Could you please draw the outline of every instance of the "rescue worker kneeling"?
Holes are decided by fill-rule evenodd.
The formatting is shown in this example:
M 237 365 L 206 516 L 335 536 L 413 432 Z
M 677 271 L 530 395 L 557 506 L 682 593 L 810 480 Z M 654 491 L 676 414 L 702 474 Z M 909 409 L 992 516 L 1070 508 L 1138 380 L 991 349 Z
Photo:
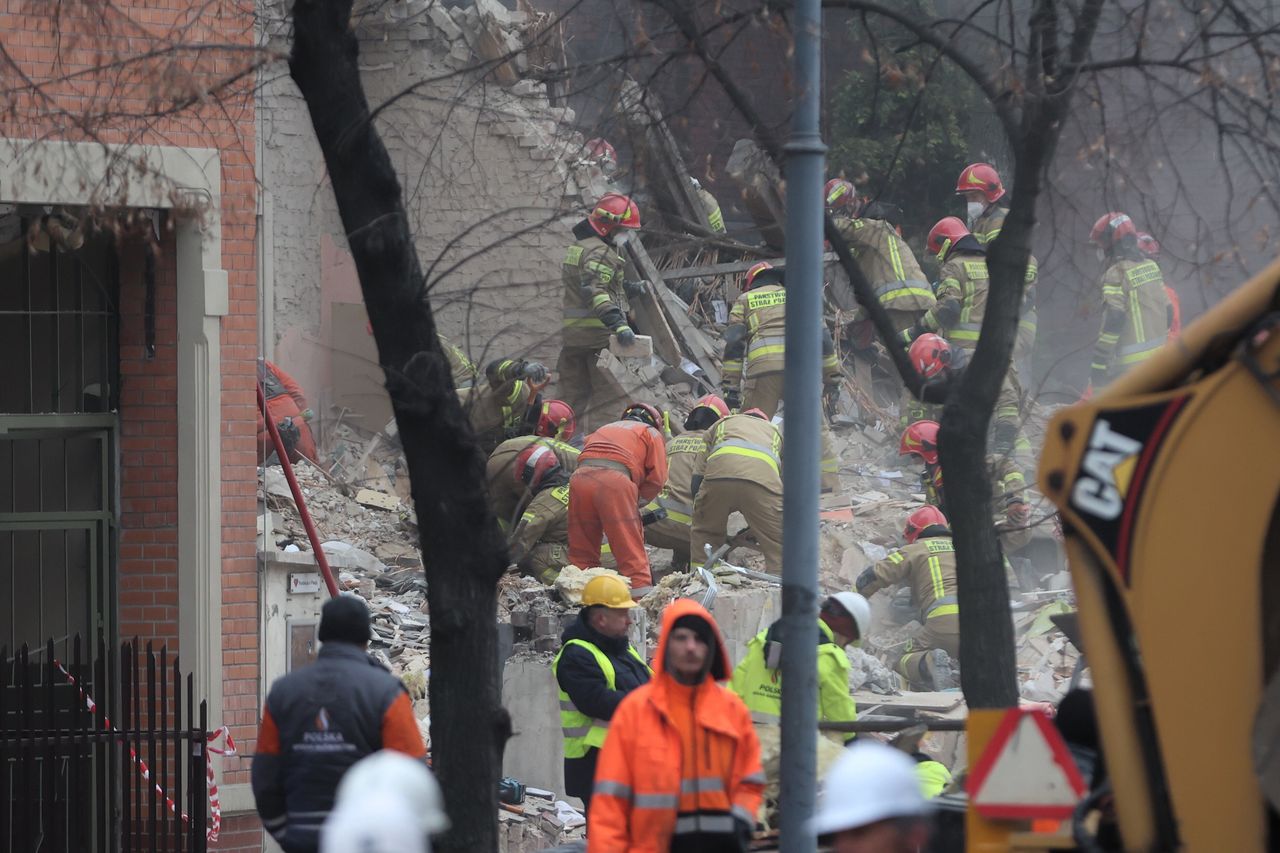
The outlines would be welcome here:
M 716 682 L 729 678 L 729 659 L 718 628 L 710 614 L 693 600 L 679 599 L 665 609 L 653 680 L 629 694 L 615 710 L 599 760 L 587 830 L 587 853 L 746 853 L 765 784 L 758 740 L 747 709 L 738 697 Z
M 583 589 L 581 609 L 576 620 L 563 630 L 562 645 L 551 665 L 559 686 L 560 713 L 564 742 L 564 773 L 566 794 L 581 798 L 588 817 L 598 756 L 616 709 L 628 693 L 651 679 L 652 671 L 627 639 L 631 608 L 636 607 L 625 584 L 617 578 L 608 575 L 592 578 Z
M 952 661 L 959 658 L 960 632 L 954 547 L 946 517 L 934 506 L 924 506 L 908 516 L 904 531 L 907 545 L 865 570 L 856 580 L 857 591 L 867 597 L 893 584 L 908 583 L 924 629 L 910 643 L 898 663 L 897 670 L 917 689 L 945 690 L 954 687 Z
M 508 540 L 509 559 L 523 571 L 549 586 L 553 584 L 564 566 L 568 564 L 568 542 L 569 472 L 561 465 L 555 447 L 540 444 L 531 444 L 517 456 L 512 469 L 512 478 L 523 488 L 527 488 L 533 496 Z M 616 566 L 606 543 L 601 549 L 600 564 L 608 568 Z
M 864 596 L 851 592 L 839 592 L 827 598 L 821 606 L 816 634 L 819 693 L 818 720 L 830 722 L 853 722 L 856 718 L 856 705 L 849 691 L 850 662 L 844 650 L 845 646 L 861 640 L 870 629 L 871 607 Z M 781 722 L 781 652 L 781 619 L 750 641 L 745 655 L 734 671 L 730 687 L 747 705 L 753 721 L 758 724 L 777 725 Z M 854 733 L 839 735 L 840 742 L 853 740 Z

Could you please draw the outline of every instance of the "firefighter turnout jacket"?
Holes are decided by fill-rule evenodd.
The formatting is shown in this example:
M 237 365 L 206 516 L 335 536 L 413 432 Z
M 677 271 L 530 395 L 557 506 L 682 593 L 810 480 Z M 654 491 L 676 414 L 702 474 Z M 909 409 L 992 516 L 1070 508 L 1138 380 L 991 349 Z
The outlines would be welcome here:
M 525 435 L 503 441 L 491 454 L 486 464 L 486 478 L 492 508 L 500 524 L 505 528 L 513 524 L 512 517 L 526 488 L 514 478 L 513 469 L 516 459 L 522 451 L 534 444 L 540 444 L 551 448 L 563 470 L 570 475 L 576 467 L 580 451 L 571 445 L 556 439 L 531 435 Z
M 627 321 L 628 305 L 624 289 L 624 260 L 612 247 L 598 236 L 592 235 L 579 240 L 568 248 L 562 266 L 562 282 L 564 286 L 562 340 L 565 347 L 579 349 L 603 349 L 609 345 L 610 336 L 628 327 Z
M 954 548 L 950 531 L 942 525 L 932 525 L 922 530 L 920 538 L 865 570 L 856 580 L 857 592 L 868 597 L 887 586 L 905 583 L 909 584 L 923 624 L 929 619 L 958 613 L 956 567 Z
M 722 372 L 722 386 L 726 393 L 736 392 L 744 378 L 782 372 L 785 365 L 785 340 L 786 290 L 782 284 L 765 284 L 742 293 L 732 307 L 724 336 L 726 343 Z M 823 329 L 823 374 L 825 383 L 838 382 L 843 374 L 838 361 L 830 333 Z
M 1108 268 L 1100 283 L 1104 308 L 1103 318 L 1091 369 L 1091 378 L 1099 385 L 1122 373 L 1134 364 L 1150 359 L 1168 338 L 1170 310 L 1161 270 L 1155 261 L 1120 259 Z
M 889 222 L 879 219 L 854 219 L 846 217 L 836 217 L 835 226 L 848 245 L 864 274 L 874 289 L 877 297 L 886 310 L 920 314 L 936 305 L 934 293 L 910 248 Z
M 971 352 L 976 348 L 988 298 L 989 277 L 986 262 L 981 248 L 970 235 L 959 240 L 941 269 L 936 290 L 937 304 L 925 314 L 914 330 L 909 330 L 904 337 L 908 342 L 923 332 L 934 332 L 946 338 L 949 343 Z
M 1021 305 L 1018 331 L 1013 357 L 1017 362 L 1029 357 L 1035 342 L 1038 327 L 1036 289 L 1038 282 L 1038 262 L 1033 254 L 1028 259 L 1023 300 Z M 1000 234 L 1008 212 L 1007 208 L 991 204 L 971 226 L 971 234 L 979 243 L 985 247 Z

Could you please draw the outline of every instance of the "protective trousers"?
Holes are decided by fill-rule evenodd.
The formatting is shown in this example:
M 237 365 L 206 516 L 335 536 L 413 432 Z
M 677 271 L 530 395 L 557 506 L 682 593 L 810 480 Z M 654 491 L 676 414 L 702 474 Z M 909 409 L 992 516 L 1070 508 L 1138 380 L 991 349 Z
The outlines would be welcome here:
M 562 543 L 548 543 L 544 542 L 534 546 L 533 548 L 521 563 L 520 568 L 547 586 L 553 585 L 563 567 L 571 563 L 568 546 Z M 602 550 L 599 565 L 608 568 L 617 568 L 607 543 Z
M 765 557 L 768 572 L 781 575 L 782 566 L 782 496 L 754 482 L 734 479 L 718 479 L 703 482 L 695 500 L 691 540 L 692 560 L 699 565 L 705 562 L 705 546 L 710 545 L 713 551 L 727 541 L 727 525 L 730 514 L 736 511 L 741 513 L 747 522 Z
M 742 407 L 743 411 L 753 408 L 759 408 L 770 418 L 774 417 L 783 399 L 784 373 L 779 371 L 753 376 L 749 374 L 745 380 Z M 821 435 L 821 492 L 826 493 L 836 492 L 839 487 L 839 461 L 825 415 L 820 419 Z
M 933 689 L 932 650 L 943 649 L 955 661 L 959 661 L 960 641 L 959 618 L 957 612 L 925 619 L 923 630 L 912 639 L 899 661 L 897 669 L 912 685 Z
M 559 397 L 571 406 L 577 417 L 579 431 L 584 434 L 591 428 L 616 419 L 625 402 L 616 381 L 598 366 L 598 359 L 603 349 L 566 347 L 561 350 L 556 367 Z
M 632 591 L 651 586 L 650 568 L 644 545 L 644 533 L 639 514 L 638 487 L 627 474 L 613 468 L 589 466 L 577 469 L 571 478 L 568 515 L 569 561 L 583 569 L 601 565 L 601 546 L 603 537 L 607 535 L 619 572 L 630 579 Z
M 646 542 L 653 547 L 672 550 L 675 563 L 688 562 L 691 531 L 690 525 L 668 517 L 648 525 L 644 529 L 644 537 Z

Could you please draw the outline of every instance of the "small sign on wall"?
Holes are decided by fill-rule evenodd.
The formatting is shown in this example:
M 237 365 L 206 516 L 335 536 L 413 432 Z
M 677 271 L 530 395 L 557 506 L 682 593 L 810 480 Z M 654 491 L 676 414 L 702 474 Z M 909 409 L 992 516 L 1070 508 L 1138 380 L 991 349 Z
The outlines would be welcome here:
M 289 573 L 289 594 L 316 594 L 322 591 L 322 576 L 316 572 L 306 573 Z

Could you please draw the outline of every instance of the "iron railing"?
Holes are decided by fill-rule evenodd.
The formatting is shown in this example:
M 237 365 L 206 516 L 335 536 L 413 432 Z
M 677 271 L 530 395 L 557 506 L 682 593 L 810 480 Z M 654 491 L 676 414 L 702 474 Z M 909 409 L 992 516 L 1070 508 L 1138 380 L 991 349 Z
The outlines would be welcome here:
M 207 703 L 194 704 L 192 675 L 182 676 L 177 659 L 147 643 L 142 652 L 136 640 L 111 651 L 99 634 L 95 653 L 85 661 L 79 635 L 71 641 L 69 660 L 56 659 L 53 639 L 41 651 L 21 647 L 15 656 L 0 648 L 0 850 L 16 853 L 124 853 L 128 851 L 163 851 L 201 853 L 206 850 Z

